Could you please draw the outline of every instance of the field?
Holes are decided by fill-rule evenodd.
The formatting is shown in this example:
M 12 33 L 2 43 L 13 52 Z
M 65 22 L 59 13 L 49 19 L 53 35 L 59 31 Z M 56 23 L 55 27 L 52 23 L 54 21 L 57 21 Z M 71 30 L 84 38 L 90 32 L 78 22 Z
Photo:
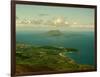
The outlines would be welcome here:
M 42 72 L 57 71 L 65 71 L 67 72 L 72 71 L 70 72 L 78 71 L 82 71 L 95 70 L 95 67 L 90 65 L 83 64 L 79 64 L 77 63 L 72 59 L 66 55 L 64 54 L 67 53 L 71 53 L 76 52 L 74 53 L 79 53 L 79 51 L 77 49 L 71 48 L 58 47 L 50 46 L 37 46 L 29 44 L 19 43 L 17 43 L 16 46 L 16 74 L 22 74 L 30 72 Z

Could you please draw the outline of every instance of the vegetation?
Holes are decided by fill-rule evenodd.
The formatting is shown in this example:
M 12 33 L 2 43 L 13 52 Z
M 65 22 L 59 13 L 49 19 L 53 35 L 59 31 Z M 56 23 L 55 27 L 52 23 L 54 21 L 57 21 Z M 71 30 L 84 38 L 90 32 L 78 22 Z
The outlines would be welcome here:
M 51 30 L 47 32 L 47 35 L 52 36 L 60 36 L 64 34 L 59 30 Z
M 31 45 L 23 44 L 18 43 L 16 46 L 16 73 L 18 74 L 22 74 L 28 72 L 43 72 L 47 71 L 45 72 L 50 71 L 78 71 L 93 70 L 96 69 L 92 66 L 88 65 L 82 65 L 77 63 L 72 59 L 63 54 L 65 52 L 78 52 L 78 50 L 73 48 L 56 47 L 52 46 L 35 46 Z

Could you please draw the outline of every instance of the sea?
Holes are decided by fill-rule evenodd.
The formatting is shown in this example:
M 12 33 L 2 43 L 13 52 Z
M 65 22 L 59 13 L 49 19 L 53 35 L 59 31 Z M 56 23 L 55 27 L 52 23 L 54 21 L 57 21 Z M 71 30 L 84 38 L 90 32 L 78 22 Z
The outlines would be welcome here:
M 51 46 L 63 47 L 70 48 L 74 48 L 78 50 L 80 52 L 78 53 L 73 52 L 71 53 L 66 53 L 66 56 L 68 56 L 77 62 L 77 63 L 82 64 L 94 65 L 95 67 L 95 44 L 94 31 L 59 31 L 62 32 L 62 35 L 55 36 L 49 35 L 47 31 L 16 31 L 16 43 L 20 42 L 18 43 L 32 44 L 38 46 L 38 45 L 41 46 L 48 46 L 46 45 Z

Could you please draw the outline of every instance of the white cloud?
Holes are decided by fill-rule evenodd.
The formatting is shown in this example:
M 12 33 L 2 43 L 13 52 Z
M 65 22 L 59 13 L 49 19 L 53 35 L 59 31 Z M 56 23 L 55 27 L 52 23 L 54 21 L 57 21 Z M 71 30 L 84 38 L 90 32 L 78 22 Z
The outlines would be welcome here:
M 40 28 L 38 27 L 42 28 L 40 27 L 51 28 L 49 27 L 53 28 L 57 27 L 55 28 L 59 27 L 61 28 L 64 27 L 66 28 L 69 27 L 73 28 L 71 27 L 84 28 L 94 28 L 94 25 L 92 24 L 80 24 L 77 22 L 70 22 L 63 17 L 53 17 L 49 19 L 45 19 L 41 18 L 43 19 L 39 18 L 41 19 L 37 18 L 39 19 L 24 17 L 26 18 L 18 19 L 17 18 L 16 22 L 17 27 L 25 27 L 29 28 L 27 27 L 34 28 L 35 27 Z M 19 17 L 18 16 L 18 18 L 19 18 Z

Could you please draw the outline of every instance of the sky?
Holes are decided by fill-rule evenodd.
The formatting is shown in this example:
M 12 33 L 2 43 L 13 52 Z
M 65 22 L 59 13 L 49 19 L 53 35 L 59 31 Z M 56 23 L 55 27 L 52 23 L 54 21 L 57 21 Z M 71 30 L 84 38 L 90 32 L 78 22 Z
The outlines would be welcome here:
M 31 29 L 29 28 L 37 29 L 42 28 L 40 29 L 44 28 L 42 29 L 46 28 L 44 29 L 56 28 L 54 29 L 61 28 L 59 29 L 63 28 L 61 29 L 73 28 L 73 27 L 85 29 L 88 28 L 90 29 L 94 27 L 94 9 L 90 8 L 83 8 L 69 7 L 65 7 L 51 6 L 35 5 L 30 5 L 16 4 L 16 26 L 18 29 L 21 28 L 26 29 L 24 28 Z

